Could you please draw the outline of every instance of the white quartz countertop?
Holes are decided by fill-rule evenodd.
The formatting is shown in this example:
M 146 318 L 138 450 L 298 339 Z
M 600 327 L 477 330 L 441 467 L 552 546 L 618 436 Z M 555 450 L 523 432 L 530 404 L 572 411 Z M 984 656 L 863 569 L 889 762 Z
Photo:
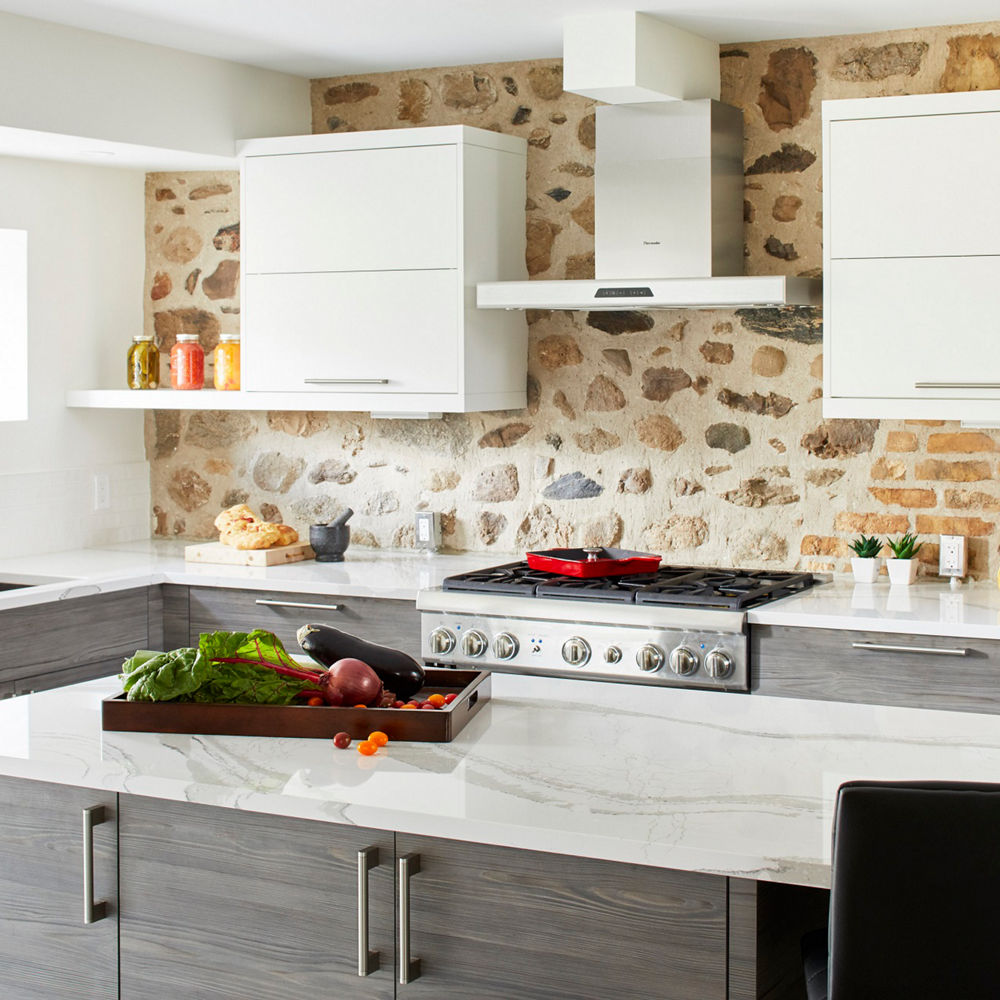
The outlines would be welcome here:
M 830 825 L 836 787 L 855 778 L 997 780 L 1000 775 L 1000 716 L 875 707 L 494 674 L 492 699 L 451 744 L 393 743 L 369 759 L 325 740 L 165 735 L 101 732 L 100 701 L 118 688 L 113 678 L 0 701 L 0 774 L 288 816 L 626 862 L 818 886 L 828 885 Z
M 0 582 L 36 578 L 61 578 L 55 582 L 20 590 L 0 591 L 0 610 L 158 583 L 282 591 L 303 594 L 380 597 L 412 601 L 420 589 L 439 586 L 447 575 L 517 560 L 521 555 L 498 552 L 430 554 L 401 550 L 348 549 L 344 563 L 321 563 L 313 560 L 272 567 L 248 567 L 184 562 L 181 542 L 143 541 L 115 546 L 0 559 Z M 891 586 L 887 583 L 859 585 L 842 576 L 801 593 L 749 611 L 749 623 L 805 627 L 1000 639 L 1000 589 L 991 581 L 968 582 L 956 589 L 939 580 L 921 580 L 911 586 Z
M 413 601 L 420 589 L 439 585 L 447 575 L 480 568 L 493 562 L 511 561 L 515 556 L 478 553 L 432 554 L 406 550 L 348 549 L 344 562 L 336 563 L 309 560 L 282 565 L 257 567 L 188 562 L 184 561 L 184 542 L 142 541 L 105 548 L 94 548 L 0 559 L 0 582 L 60 578 L 55 582 L 24 589 L 0 591 L 0 610 L 159 583 L 279 591 L 320 595 L 365 596 Z

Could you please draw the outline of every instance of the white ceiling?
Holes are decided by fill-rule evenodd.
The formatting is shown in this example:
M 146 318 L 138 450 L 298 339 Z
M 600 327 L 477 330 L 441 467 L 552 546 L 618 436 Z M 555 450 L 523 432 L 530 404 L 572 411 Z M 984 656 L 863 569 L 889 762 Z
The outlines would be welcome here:
M 563 17 L 613 9 L 636 10 L 637 0 L 325 0 L 0 0 L 0 10 L 272 69 L 309 78 L 390 70 L 551 57 L 561 55 Z M 954 0 L 945 7 L 937 0 L 655 0 L 644 11 L 721 43 L 870 32 L 888 29 L 983 22 L 998 18 L 995 0 Z

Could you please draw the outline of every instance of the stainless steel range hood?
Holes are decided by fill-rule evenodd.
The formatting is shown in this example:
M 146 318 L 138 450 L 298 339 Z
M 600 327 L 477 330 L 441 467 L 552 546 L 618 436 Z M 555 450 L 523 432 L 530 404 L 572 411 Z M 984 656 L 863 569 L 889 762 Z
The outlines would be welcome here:
M 595 179 L 595 280 L 536 281 L 483 283 L 476 287 L 479 308 L 613 310 L 630 309 L 766 307 L 822 304 L 821 282 L 817 279 L 743 275 L 743 112 L 712 99 L 602 106 L 597 109 L 597 147 Z

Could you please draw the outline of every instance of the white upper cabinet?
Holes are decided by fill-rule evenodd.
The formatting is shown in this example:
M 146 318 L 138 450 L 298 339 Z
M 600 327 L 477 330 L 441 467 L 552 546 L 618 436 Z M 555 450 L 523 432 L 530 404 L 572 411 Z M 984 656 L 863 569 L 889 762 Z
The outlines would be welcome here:
M 457 145 L 448 145 L 369 149 L 247 157 L 243 173 L 244 217 L 253 233 L 245 248 L 245 273 L 389 270 L 459 267 L 459 186 Z
M 971 422 L 1000 420 L 1000 353 L 995 349 L 1000 321 L 1000 189 L 996 182 L 996 165 L 1000 160 L 1000 92 L 980 92 L 832 101 L 823 103 L 824 155 L 824 415 L 835 417 L 894 417 L 964 419 Z
M 525 278 L 524 220 L 526 141 L 462 125 L 253 140 L 242 144 L 242 384 L 244 393 L 322 393 L 314 408 L 366 410 L 389 413 L 454 412 L 524 407 L 528 339 L 523 315 L 476 310 L 475 285 L 481 281 Z

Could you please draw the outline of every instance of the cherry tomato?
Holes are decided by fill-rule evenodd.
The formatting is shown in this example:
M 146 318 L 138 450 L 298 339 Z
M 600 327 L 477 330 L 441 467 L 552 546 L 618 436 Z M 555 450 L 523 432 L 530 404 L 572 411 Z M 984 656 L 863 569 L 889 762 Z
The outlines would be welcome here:
M 374 743 L 366 740 L 359 743 L 357 749 L 359 753 L 365 756 L 370 756 L 374 754 L 378 748 Z
M 390 707 L 397 708 L 403 708 L 406 703 L 401 700 L 395 700 Z
M 429 700 L 424 702 L 419 706 L 421 709 L 425 709 L 436 710 L 438 707 Z
M 325 704 L 325 702 L 323 698 L 319 696 L 313 696 L 308 699 L 307 704 L 309 706 L 321 706 Z
M 446 704 L 450 704 L 458 698 L 458 694 L 454 692 L 444 695 L 444 700 Z
M 411 703 L 406 703 L 400 707 L 405 710 L 405 709 L 414 710 L 418 708 L 417 704 Z
M 375 731 L 369 734 L 368 741 L 378 747 L 384 747 L 389 741 L 387 734 L 381 731 Z
M 352 741 L 352 737 L 346 732 L 338 732 L 333 738 L 334 746 L 340 749 L 345 749 L 349 747 Z
M 444 696 L 438 693 L 436 693 L 429 696 L 427 700 L 436 707 L 441 707 L 446 704 L 446 700 Z
M 359 708 L 366 708 L 369 707 L 363 704 L 357 704 L 352 707 Z

